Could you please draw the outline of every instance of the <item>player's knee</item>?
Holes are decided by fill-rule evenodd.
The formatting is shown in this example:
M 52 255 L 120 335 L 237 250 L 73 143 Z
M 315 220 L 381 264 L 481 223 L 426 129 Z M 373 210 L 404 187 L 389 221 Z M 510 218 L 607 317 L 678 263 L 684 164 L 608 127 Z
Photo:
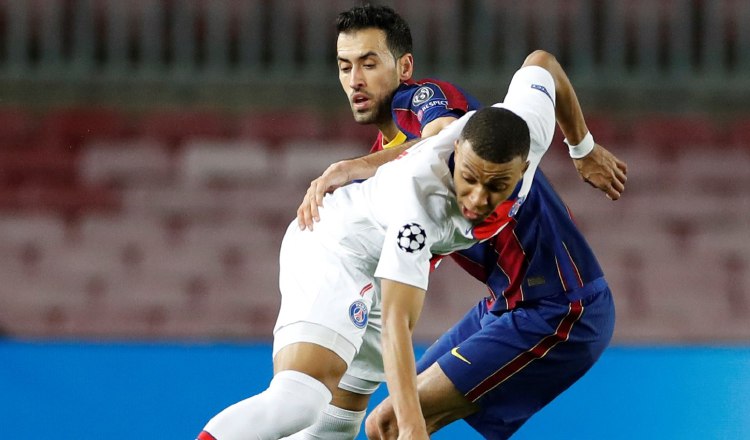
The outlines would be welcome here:
M 311 377 L 294 371 L 285 371 L 276 375 L 268 391 L 274 390 L 274 398 L 267 401 L 268 405 L 266 412 L 271 420 L 277 419 L 279 414 L 284 414 L 284 418 L 288 419 L 287 424 L 290 434 L 299 431 L 315 423 L 319 416 L 327 406 L 331 399 L 331 393 L 322 383 Z
M 248 438 L 256 438 L 260 439 L 285 437 L 313 425 L 331 400 L 331 393 L 322 383 L 311 377 L 295 371 L 285 371 L 276 375 L 267 390 L 260 394 L 232 405 L 210 420 L 204 430 L 218 440 L 238 440 Z

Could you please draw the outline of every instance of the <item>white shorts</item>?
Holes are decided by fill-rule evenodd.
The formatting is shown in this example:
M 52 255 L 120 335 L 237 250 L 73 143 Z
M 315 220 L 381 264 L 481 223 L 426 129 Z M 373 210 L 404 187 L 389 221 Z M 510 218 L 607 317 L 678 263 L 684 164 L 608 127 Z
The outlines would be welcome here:
M 372 277 L 373 270 L 357 266 L 355 262 L 321 245 L 315 232 L 300 231 L 295 220 L 288 228 L 281 247 L 279 285 L 282 297 L 280 311 L 274 330 L 273 356 L 284 346 L 300 342 L 314 343 L 332 350 L 344 360 L 348 367 L 346 375 L 366 381 L 379 383 L 385 380 L 381 348 L 381 321 L 380 282 Z

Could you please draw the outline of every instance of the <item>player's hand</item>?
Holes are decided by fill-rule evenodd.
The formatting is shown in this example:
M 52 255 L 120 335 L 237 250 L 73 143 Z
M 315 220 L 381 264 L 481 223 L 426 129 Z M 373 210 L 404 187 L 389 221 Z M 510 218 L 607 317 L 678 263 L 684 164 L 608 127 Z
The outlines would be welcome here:
M 573 159 L 575 166 L 582 179 L 593 186 L 601 190 L 612 200 L 618 200 L 625 188 L 625 184 L 627 180 L 627 164 L 619 159 L 599 144 L 595 144 L 594 148 L 589 154 L 582 158 L 578 159 Z
M 313 230 L 313 223 L 320 220 L 318 208 L 322 205 L 324 195 L 349 182 L 349 177 L 347 161 L 342 161 L 333 164 L 327 168 L 323 174 L 311 182 L 302 202 L 297 211 L 297 219 L 300 230 L 308 229 Z

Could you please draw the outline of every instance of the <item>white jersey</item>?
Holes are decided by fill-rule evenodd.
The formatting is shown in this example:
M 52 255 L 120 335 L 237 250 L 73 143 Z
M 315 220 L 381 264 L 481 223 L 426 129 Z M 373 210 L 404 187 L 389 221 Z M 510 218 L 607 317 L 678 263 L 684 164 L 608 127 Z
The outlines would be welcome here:
M 376 174 L 368 180 L 340 188 L 324 198 L 319 220 L 312 231 L 300 231 L 295 220 L 290 224 L 281 247 L 279 285 L 283 297 L 274 333 L 274 356 L 282 347 L 301 342 L 314 343 L 330 349 L 346 361 L 349 368 L 340 386 L 358 387 L 346 381 L 353 378 L 376 382 L 384 380 L 380 339 L 381 317 L 380 279 L 388 279 L 427 290 L 431 256 L 468 248 L 479 240 L 491 237 L 508 223 L 508 213 L 498 208 L 487 220 L 476 226 L 462 216 L 457 203 L 450 166 L 454 143 L 473 112 L 455 121 L 435 136 L 428 138 L 407 150 L 400 158 L 380 167 Z M 517 203 L 521 203 L 529 187 L 539 160 L 551 141 L 555 123 L 554 102 L 555 91 L 553 79 L 545 69 L 528 67 L 518 71 L 511 82 L 505 101 L 495 106 L 506 108 L 523 118 L 529 127 L 531 140 L 530 165 L 524 177 Z
M 354 264 L 378 278 L 385 278 L 425 289 L 428 285 L 429 261 L 433 254 L 445 254 L 469 247 L 478 241 L 473 234 L 473 224 L 462 216 L 457 204 L 452 175 L 448 163 L 454 149 L 454 143 L 473 111 L 448 126 L 437 135 L 418 143 L 396 160 L 380 167 L 376 174 L 366 181 L 341 188 L 324 198 L 320 222 L 316 224 L 314 233 L 321 235 L 320 244 L 341 255 L 342 264 Z M 527 67 L 518 71 L 512 81 L 504 102 L 494 105 L 510 110 L 524 119 L 529 127 L 531 140 L 530 163 L 519 198 L 527 193 L 538 163 L 551 141 L 555 123 L 554 100 L 555 88 L 551 75 L 544 69 L 537 67 Z

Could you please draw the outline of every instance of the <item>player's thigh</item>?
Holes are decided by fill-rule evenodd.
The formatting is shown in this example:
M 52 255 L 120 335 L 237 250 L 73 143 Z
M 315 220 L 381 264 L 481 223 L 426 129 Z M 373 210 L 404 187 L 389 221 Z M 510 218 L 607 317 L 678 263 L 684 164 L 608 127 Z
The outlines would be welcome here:
M 368 325 L 369 310 L 377 300 L 372 277 L 356 264 L 346 264 L 342 257 L 326 248 L 311 231 L 299 231 L 295 225 L 291 225 L 285 237 L 280 256 L 280 279 L 279 284 L 282 296 L 280 310 L 274 330 L 274 358 L 283 349 L 294 344 L 300 344 L 298 348 L 290 348 L 284 358 L 284 362 L 293 362 L 294 355 L 306 359 L 306 351 L 319 351 L 307 345 L 314 344 L 331 351 L 343 359 L 347 368 L 359 350 Z M 321 359 L 327 359 L 325 350 L 321 350 Z
M 381 338 L 382 318 L 379 295 L 373 295 L 366 318 L 366 324 L 359 349 L 353 358 L 348 368 L 338 384 L 338 392 L 334 394 L 333 405 L 354 411 L 360 411 L 366 409 L 371 396 L 385 379 L 381 345 Z M 379 283 L 375 280 L 371 291 L 379 292 Z
M 351 377 L 347 378 L 345 374 L 347 370 L 347 364 L 343 358 L 333 350 L 314 343 L 307 343 L 303 342 L 287 345 L 280 349 L 274 358 L 274 373 L 286 370 L 292 370 L 304 373 L 321 381 L 332 393 L 332 399 L 331 403 L 337 407 L 353 411 L 361 411 L 367 408 L 371 395 L 377 388 L 380 383 L 372 383 L 365 381 L 357 381 Z M 355 383 L 356 388 L 347 385 Z
M 418 375 L 417 383 L 420 402 L 425 420 L 427 424 L 428 431 L 432 433 L 453 422 L 464 418 L 479 411 L 479 405 L 470 401 L 459 391 L 436 362 Z
M 380 295 L 374 295 L 371 301 L 366 320 L 366 324 L 359 348 L 339 386 L 345 389 L 362 394 L 372 394 L 385 379 L 384 367 L 382 356 L 382 316 Z M 372 290 L 379 291 L 379 284 L 376 280 Z
M 347 368 L 347 363 L 341 356 L 331 349 L 314 343 L 304 342 L 299 342 L 286 345 L 275 354 L 273 362 L 274 366 L 274 373 L 289 370 L 301 372 L 320 381 L 333 393 L 337 389 L 337 385 Z
M 482 410 L 467 418 L 467 422 L 484 435 L 493 438 L 505 438 L 511 434 L 532 415 L 579 379 L 594 363 L 609 342 L 614 315 L 608 290 L 595 299 L 574 303 L 543 301 L 532 307 L 510 311 L 497 316 L 488 313 L 483 320 L 481 330 L 462 342 L 458 348 L 443 356 L 437 362 L 451 381 L 467 400 L 478 404 Z

